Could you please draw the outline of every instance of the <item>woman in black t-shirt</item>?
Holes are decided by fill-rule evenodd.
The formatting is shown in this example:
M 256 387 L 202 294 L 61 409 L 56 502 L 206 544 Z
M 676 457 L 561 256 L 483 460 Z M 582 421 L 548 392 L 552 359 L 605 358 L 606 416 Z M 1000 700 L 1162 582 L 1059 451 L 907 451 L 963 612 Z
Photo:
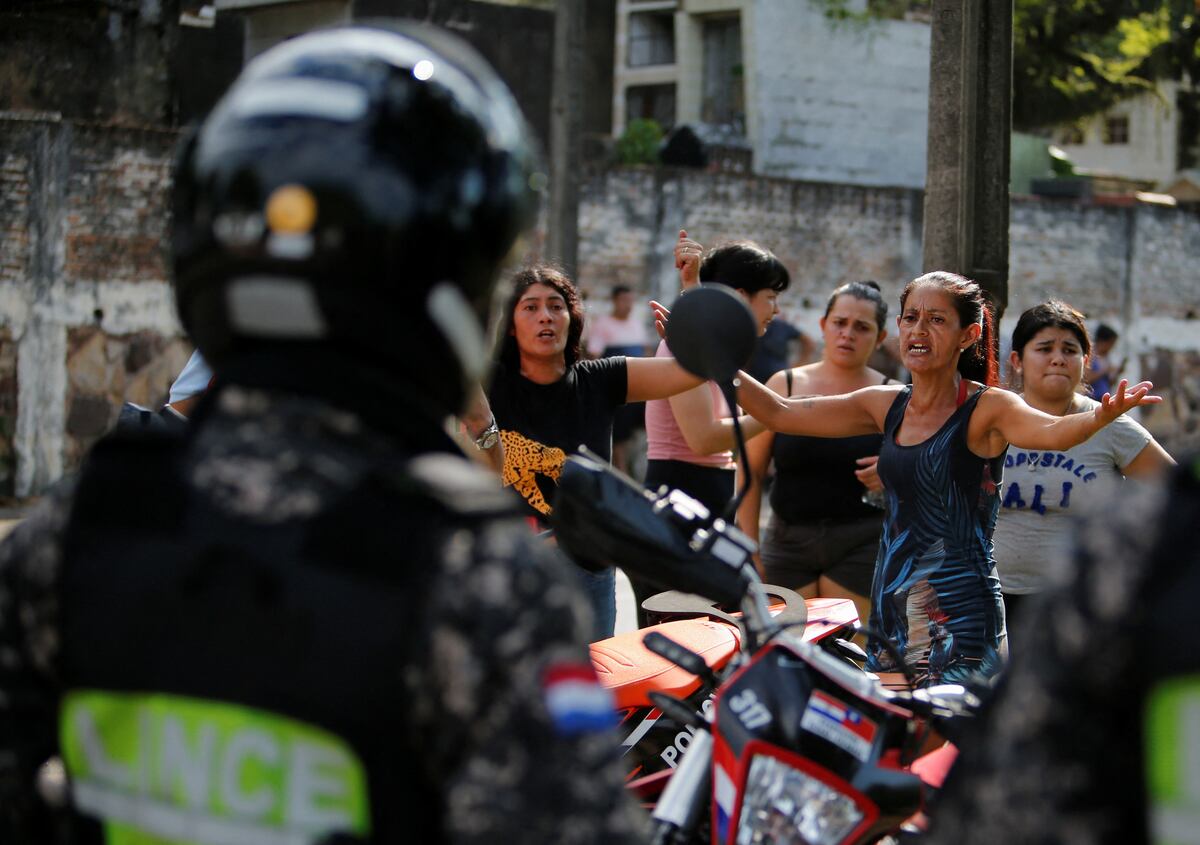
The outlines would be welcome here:
M 530 520 L 541 527 L 551 512 L 554 492 L 565 458 L 583 445 L 606 460 L 611 459 L 613 415 L 622 404 L 671 396 L 702 383 L 668 358 L 627 358 L 581 359 L 580 350 L 583 316 L 580 299 L 573 283 L 560 271 L 550 266 L 534 266 L 517 272 L 506 308 L 500 355 L 488 396 L 504 448 L 503 483 L 514 488 L 524 499 Z M 614 572 L 595 574 L 579 570 L 597 612 L 597 637 L 611 636 L 615 620 Z
M 864 500 L 864 494 L 882 489 L 875 470 L 882 437 L 878 434 L 840 438 L 818 438 L 767 432 L 747 444 L 753 482 L 739 512 L 739 526 L 754 539 L 759 538 L 762 481 L 772 460 L 776 471 L 770 497 L 772 515 L 761 541 L 761 565 L 766 582 L 795 589 L 807 598 L 825 597 L 853 599 L 862 620 L 869 619 L 869 597 L 882 522 L 882 510 Z M 767 385 L 783 396 L 839 394 L 886 382 L 886 377 L 866 365 L 886 336 L 887 306 L 875 282 L 851 282 L 834 290 L 820 323 L 824 344 L 820 362 L 778 372 L 769 379 Z

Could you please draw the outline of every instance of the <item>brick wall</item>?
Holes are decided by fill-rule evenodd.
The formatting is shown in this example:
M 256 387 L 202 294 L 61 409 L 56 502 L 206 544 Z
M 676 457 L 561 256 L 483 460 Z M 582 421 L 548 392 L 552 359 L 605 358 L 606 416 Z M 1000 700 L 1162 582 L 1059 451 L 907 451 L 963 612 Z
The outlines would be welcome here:
M 877 280 L 894 310 L 901 286 L 921 271 L 922 192 L 913 189 L 846 186 L 674 169 L 627 168 L 593 172 L 585 182 L 580 217 L 581 244 L 579 280 L 592 302 L 604 303 L 611 285 L 619 281 L 670 303 L 678 291 L 671 249 L 681 227 L 706 245 L 749 236 L 772 249 L 789 267 L 793 283 L 780 302 L 788 317 L 813 336 L 829 290 L 848 280 L 870 278 Z M 1051 296 L 1065 299 L 1084 311 L 1092 322 L 1107 321 L 1123 334 L 1114 355 L 1131 358 L 1128 375 L 1157 377 L 1168 400 L 1164 408 L 1145 415 L 1145 422 L 1175 450 L 1200 445 L 1200 213 L 1149 206 L 1113 207 L 1014 197 L 1010 217 L 1010 301 L 1000 334 L 1008 334 L 1021 311 Z
M 72 134 L 62 206 L 65 213 L 63 280 L 69 283 L 92 283 L 118 281 L 161 282 L 166 278 L 165 228 L 168 218 L 168 194 L 162 189 L 170 183 L 175 133 L 135 131 L 79 127 Z
M 921 192 L 899 188 L 867 188 L 665 168 L 624 168 L 593 172 L 584 183 L 580 219 L 580 281 L 589 288 L 606 289 L 618 281 L 638 286 L 649 295 L 672 297 L 677 288 L 672 256 L 673 245 L 681 227 L 706 244 L 750 236 L 771 248 L 788 266 L 794 283 L 785 298 L 791 307 L 808 307 L 823 300 L 831 279 L 875 278 L 898 293 L 898 283 L 919 271 Z
M 170 171 L 176 133 L 75 123 L 46 115 L 0 113 L 0 495 L 39 492 L 75 465 L 83 450 L 109 425 L 122 399 L 152 406 L 161 401 L 189 351 L 176 320 L 165 261 Z M 793 284 L 781 301 L 790 318 L 812 334 L 829 289 L 848 279 L 875 278 L 893 304 L 902 285 L 921 270 L 921 193 L 915 189 L 861 187 L 660 168 L 619 168 L 591 172 L 584 181 L 579 280 L 597 303 L 618 280 L 669 303 L 677 289 L 671 249 L 681 227 L 706 244 L 749 235 L 775 250 L 792 272 Z M 1011 315 L 1051 295 L 1062 297 L 1123 332 L 1116 356 L 1130 356 L 1131 376 L 1143 372 L 1163 383 L 1169 402 L 1145 419 L 1174 449 L 1200 441 L 1200 213 L 1143 206 L 1119 208 L 1017 198 L 1011 206 Z
M 75 466 L 85 449 L 112 424 L 122 399 L 152 405 L 160 403 L 189 351 L 175 318 L 164 251 L 168 227 L 170 170 L 177 138 L 176 132 L 69 121 L 52 114 L 0 113 L 0 495 L 27 495 L 41 490 Z

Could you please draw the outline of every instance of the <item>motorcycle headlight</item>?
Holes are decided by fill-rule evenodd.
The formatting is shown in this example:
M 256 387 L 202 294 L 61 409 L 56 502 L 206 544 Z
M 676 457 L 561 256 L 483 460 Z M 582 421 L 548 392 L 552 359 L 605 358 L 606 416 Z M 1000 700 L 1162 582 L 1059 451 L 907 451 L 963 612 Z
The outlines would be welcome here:
M 756 755 L 751 762 L 745 787 L 736 840 L 737 845 L 754 845 L 770 843 L 774 845 L 838 845 L 862 822 L 865 814 L 852 797 L 842 793 L 823 781 L 770 756 Z

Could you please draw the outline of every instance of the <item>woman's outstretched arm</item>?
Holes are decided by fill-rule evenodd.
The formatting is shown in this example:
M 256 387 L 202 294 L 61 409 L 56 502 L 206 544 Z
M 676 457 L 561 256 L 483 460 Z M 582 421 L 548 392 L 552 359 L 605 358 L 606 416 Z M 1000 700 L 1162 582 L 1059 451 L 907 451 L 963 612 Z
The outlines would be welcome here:
M 785 398 L 761 384 L 744 372 L 738 372 L 738 402 L 747 412 L 765 425 L 769 430 L 781 433 L 825 437 L 844 437 L 881 432 L 888 409 L 901 387 L 894 385 L 883 385 L 864 388 L 847 394 Z
M 640 358 L 630 357 L 626 359 L 627 373 L 627 402 L 634 402 L 668 398 L 702 384 L 703 380 L 686 371 L 672 358 L 663 357 L 653 358 Z
M 987 456 L 999 454 L 1007 444 L 1012 443 L 1026 449 L 1065 450 L 1083 442 L 1124 413 L 1137 406 L 1162 402 L 1161 397 L 1148 394 L 1153 385 L 1146 381 L 1130 387 L 1123 379 L 1113 393 L 1106 394 L 1094 409 L 1056 417 L 1031 407 L 1015 394 L 1005 390 L 991 390 L 981 399 L 977 414 L 972 419 L 969 437 L 972 450 Z
M 736 444 L 732 418 L 718 417 L 714 411 L 712 391 L 708 384 L 671 396 L 669 400 L 674 418 L 687 445 L 696 455 L 708 455 L 733 449 Z M 741 424 L 744 438 L 748 440 L 766 430 L 760 422 L 748 416 L 742 416 L 738 419 Z

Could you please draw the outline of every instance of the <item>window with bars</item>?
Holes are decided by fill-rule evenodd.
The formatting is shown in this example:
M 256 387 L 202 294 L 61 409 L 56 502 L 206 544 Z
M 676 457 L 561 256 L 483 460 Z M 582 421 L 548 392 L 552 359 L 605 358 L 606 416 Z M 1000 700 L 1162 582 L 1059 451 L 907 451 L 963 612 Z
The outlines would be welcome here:
M 630 67 L 674 64 L 675 60 L 674 13 L 670 11 L 656 11 L 652 12 L 636 12 L 629 15 L 629 25 L 627 62 Z
M 1111 116 L 1105 119 L 1103 140 L 1106 145 L 1121 145 L 1128 144 L 1130 139 L 1130 125 L 1128 116 Z
M 676 98 L 676 88 L 674 84 L 632 86 L 626 89 L 626 115 L 627 123 L 640 118 L 647 118 L 655 120 L 665 132 L 675 124 Z
M 703 22 L 703 85 L 702 119 L 707 123 L 732 126 L 744 132 L 745 113 L 742 39 L 740 15 L 705 18 Z

